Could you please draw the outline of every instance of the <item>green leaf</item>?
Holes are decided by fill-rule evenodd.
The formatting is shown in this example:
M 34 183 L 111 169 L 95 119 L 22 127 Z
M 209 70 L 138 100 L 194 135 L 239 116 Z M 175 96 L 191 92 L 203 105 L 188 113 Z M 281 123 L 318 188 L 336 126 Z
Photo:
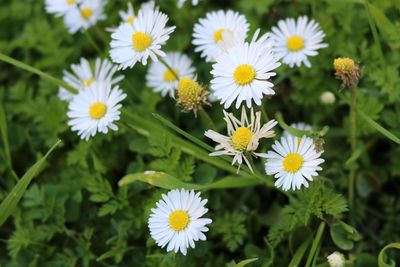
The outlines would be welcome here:
M 41 159 L 34 164 L 24 175 L 18 182 L 3 201 L 0 205 L 0 227 L 14 211 L 19 201 L 29 185 L 33 178 L 34 178 L 46 159 L 59 144 L 60 144 L 61 140 L 58 140 Z
M 8 134 L 6 117 L 4 109 L 2 103 L 0 106 L 0 128 L 2 140 L 3 141 L 5 157 L 7 161 L 8 166 L 11 168 L 12 166 L 11 156 L 10 151 L 8 139 Z
M 390 263 L 385 262 L 385 257 L 386 259 L 385 253 L 387 249 L 393 248 L 398 249 L 400 250 L 400 242 L 395 242 L 397 243 L 391 243 L 385 246 L 380 252 L 378 257 L 378 261 L 379 267 L 395 267 L 396 265 L 396 263 L 392 260 L 390 260 Z
M 119 182 L 119 186 L 124 186 L 128 185 L 137 181 L 141 181 L 149 184 L 153 186 L 159 187 L 165 189 L 174 189 L 179 188 L 199 190 L 215 189 L 236 188 L 254 186 L 262 183 L 258 179 L 252 178 L 243 178 L 236 176 L 228 176 L 222 179 L 216 181 L 210 184 L 202 185 L 190 183 L 186 183 L 170 175 L 163 172 L 147 171 L 148 172 L 141 173 L 129 174 L 123 177 Z
M 330 234 L 333 241 L 338 247 L 344 250 L 350 250 L 352 249 L 354 245 L 354 241 L 358 241 L 360 238 L 360 236 L 355 228 L 339 220 L 338 223 L 331 225 L 330 230 Z
M 400 144 L 400 138 L 399 138 L 389 131 L 387 130 L 383 127 L 373 120 L 362 111 L 361 110 L 357 110 L 359 115 L 363 119 L 374 128 L 379 132 L 394 142 L 398 144 Z
M 242 267 L 247 265 L 258 260 L 258 258 L 253 258 L 249 259 L 243 260 L 233 266 L 237 267 Z
M 311 238 L 307 238 L 299 247 L 296 251 L 291 261 L 288 266 L 289 267 L 296 267 L 300 266 L 300 263 L 307 249 L 311 242 L 312 238 L 310 237 Z

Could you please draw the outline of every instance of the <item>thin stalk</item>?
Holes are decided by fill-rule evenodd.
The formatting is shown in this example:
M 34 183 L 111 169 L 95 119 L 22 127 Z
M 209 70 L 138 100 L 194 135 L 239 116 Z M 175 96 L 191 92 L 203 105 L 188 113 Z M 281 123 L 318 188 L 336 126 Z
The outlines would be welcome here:
M 312 244 L 308 257 L 306 263 L 305 267 L 310 267 L 311 264 L 313 260 L 313 258 L 317 256 L 317 254 L 316 252 L 320 242 L 322 236 L 326 225 L 324 221 L 322 221 L 319 226 L 315 237 Z
M 371 15 L 369 7 L 369 1 L 367 0 L 365 0 L 365 4 L 366 12 L 370 27 L 378 52 L 380 59 L 381 66 L 384 67 L 385 65 L 385 61 L 383 52 L 382 47 L 380 42 L 379 37 L 375 23 Z
M 173 74 L 178 81 L 179 81 L 179 77 L 175 70 L 161 57 L 158 57 L 158 60 Z
M 216 131 L 216 127 L 210 116 L 208 114 L 201 106 L 197 111 L 198 111 L 200 118 L 204 125 L 207 129 L 211 129 Z
M 357 89 L 355 85 L 351 88 L 350 111 L 350 139 L 352 154 L 355 153 L 357 145 Z M 352 221 L 354 214 L 354 183 L 356 171 L 356 165 L 354 161 L 351 165 L 350 173 L 349 178 L 348 194 L 350 210 L 350 215 Z
M 289 132 L 289 133 L 298 137 L 302 137 L 304 135 L 308 136 L 312 136 L 313 135 L 313 131 L 309 130 L 303 131 L 305 130 L 300 130 L 289 126 L 284 120 L 282 114 L 279 112 L 278 111 L 275 115 L 275 117 L 281 127 L 285 130 Z
M 0 60 L 4 62 L 8 63 L 22 69 L 40 76 L 41 77 L 61 87 L 74 94 L 78 93 L 78 90 L 69 85 L 65 82 L 50 75 L 40 70 L 8 56 L 2 53 L 0 53 Z
M 102 50 L 100 48 L 96 43 L 95 41 L 90 34 L 89 31 L 85 31 L 85 35 L 90 43 L 95 49 L 97 53 L 101 55 L 102 54 Z

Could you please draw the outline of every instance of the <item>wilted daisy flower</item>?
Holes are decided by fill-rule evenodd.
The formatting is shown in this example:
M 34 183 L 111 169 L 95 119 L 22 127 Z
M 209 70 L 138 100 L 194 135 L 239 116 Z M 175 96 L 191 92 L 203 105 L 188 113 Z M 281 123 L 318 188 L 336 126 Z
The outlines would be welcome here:
M 330 105 L 334 103 L 336 99 L 334 94 L 333 93 L 329 91 L 326 91 L 322 93 L 320 97 L 322 103 L 326 105 Z
M 193 110 L 196 117 L 197 109 L 203 105 L 208 104 L 207 99 L 209 92 L 201 85 L 194 79 L 188 77 L 184 77 L 179 80 L 178 87 L 176 94 L 177 105 L 181 107 L 183 112 L 189 112 Z
M 185 4 L 186 0 L 178 0 L 177 6 L 180 8 Z M 192 5 L 195 6 L 199 3 L 199 0 L 191 0 Z
M 309 124 L 302 122 L 296 122 L 298 123 L 293 123 L 289 126 L 291 127 L 300 130 L 305 131 L 312 130 L 311 124 L 310 126 Z M 287 138 L 288 136 L 292 136 L 292 134 L 291 134 L 285 130 L 281 136 Z M 300 137 L 299 139 L 301 139 Z
M 265 166 L 267 175 L 273 175 L 278 180 L 274 183 L 278 188 L 282 188 L 285 192 L 290 189 L 294 190 L 299 189 L 303 185 L 308 188 L 308 181 L 312 181 L 314 176 L 318 176 L 317 170 L 321 172 L 322 168 L 318 166 L 325 161 L 319 157 L 324 151 L 317 152 L 312 139 L 308 137 L 304 136 L 300 139 L 300 144 L 298 138 L 291 135 L 287 137 L 282 137 L 280 141 L 276 141 L 272 147 L 275 151 L 269 151 L 264 155 L 267 159 Z
M 343 57 L 335 59 L 333 64 L 335 69 L 335 74 L 336 78 L 341 80 L 342 82 L 342 88 L 347 87 L 349 88 L 357 85 L 361 76 L 361 71 L 358 65 L 351 59 L 346 57 Z
M 135 21 L 136 17 L 132 3 L 128 3 L 128 10 L 126 11 L 120 11 L 119 14 L 122 21 L 122 23 L 127 23 L 133 25 L 134 21 Z M 143 11 L 146 12 L 146 10 L 152 10 L 156 9 L 154 1 L 149 1 L 141 4 L 141 10 L 145 10 Z
M 225 52 L 226 46 L 230 47 L 236 44 L 243 43 L 247 35 L 249 25 L 245 17 L 237 12 L 230 10 L 226 11 L 220 10 L 207 13 L 205 18 L 200 18 L 194 27 L 193 39 L 192 43 L 196 46 L 195 51 L 200 52 L 202 57 L 205 57 L 206 61 L 214 61 L 221 53 Z M 224 45 L 225 39 L 228 38 L 228 43 Z
M 73 9 L 74 8 L 76 8 L 77 4 L 78 4 L 83 0 L 46 0 L 45 5 L 46 11 L 51 14 L 55 14 L 57 16 L 63 16 Z
M 87 89 L 89 87 L 94 83 L 99 82 L 111 83 L 111 85 L 114 85 L 122 80 L 125 76 L 120 75 L 114 78 L 113 77 L 117 70 L 117 66 L 113 65 L 111 62 L 106 59 L 102 60 L 99 58 L 96 59 L 94 69 L 91 66 L 87 59 L 81 58 L 80 64 L 71 64 L 72 73 L 65 71 L 64 72 L 63 80 L 68 84 L 74 88 L 81 90 Z M 60 99 L 70 101 L 74 95 L 65 89 L 61 87 L 59 90 L 59 94 Z
M 193 190 L 189 191 L 182 189 L 180 191 L 176 189 L 168 192 L 167 195 L 163 194 L 161 200 L 156 203 L 156 208 L 151 209 L 152 212 L 148 221 L 148 226 L 152 237 L 160 248 L 167 246 L 167 252 L 174 251 L 176 254 L 179 250 L 185 256 L 190 245 L 193 249 L 195 246 L 194 241 L 202 240 L 206 240 L 204 233 L 210 230 L 205 226 L 213 221 L 207 218 L 200 218 L 209 211 L 204 207 L 208 200 L 200 198 L 200 193 L 195 193 Z
M 268 80 L 277 74 L 272 71 L 280 65 L 276 58 L 272 52 L 268 34 L 265 34 L 258 39 L 259 30 L 257 30 L 251 42 L 238 45 L 228 50 L 228 52 L 219 56 L 215 64 L 213 64 L 211 73 L 215 76 L 211 82 L 211 89 L 216 97 L 224 104 L 224 108 L 228 108 L 236 99 L 236 108 L 239 108 L 242 102 L 245 101 L 248 108 L 252 107 L 252 101 L 261 106 L 261 101 L 264 95 L 271 95 L 276 94 L 272 88 L 273 84 Z
M 253 171 L 250 163 L 246 157 L 246 154 L 253 156 L 260 156 L 264 155 L 255 152 L 258 147 L 260 138 L 271 138 L 276 135 L 272 129 L 277 123 L 274 119 L 261 126 L 261 112 L 256 112 L 255 115 L 252 108 L 250 112 L 250 121 L 243 106 L 240 121 L 231 113 L 224 111 L 224 119 L 227 124 L 227 136 L 218 133 L 212 130 L 207 130 L 204 135 L 219 144 L 215 148 L 216 152 L 210 153 L 210 156 L 228 155 L 233 156 L 233 160 L 232 165 L 236 163 L 240 166 L 244 161 L 250 169 L 252 171 Z
M 64 18 L 64 22 L 70 33 L 75 33 L 79 30 L 86 30 L 90 27 L 94 25 L 100 20 L 104 20 L 106 17 L 104 13 L 103 13 L 106 2 L 105 0 L 83 0 L 78 6 L 74 8 L 66 14 Z
M 327 259 L 330 267 L 344 267 L 345 265 L 345 258 L 343 254 L 339 252 L 336 251 L 328 256 Z
M 307 16 L 300 16 L 297 20 L 290 18 L 278 21 L 278 27 L 273 27 L 271 36 L 274 42 L 274 52 L 278 58 L 282 58 L 282 61 L 290 67 L 299 66 L 303 63 L 308 67 L 312 67 L 308 59 L 308 56 L 314 56 L 318 54 L 317 50 L 329 46 L 325 43 L 322 43 L 325 35 L 323 31 L 320 28 L 319 24 L 313 20 L 307 21 L 309 20 Z
M 120 64 L 119 69 L 131 68 L 139 61 L 144 65 L 146 65 L 149 56 L 153 61 L 158 61 L 158 56 L 165 57 L 165 53 L 161 50 L 161 46 L 165 44 L 168 39 L 170 34 L 174 31 L 175 27 L 166 27 L 168 16 L 157 10 L 146 9 L 144 10 L 140 9 L 133 25 L 131 25 L 126 23 L 119 26 L 111 36 L 112 37 L 110 55 L 113 61 L 114 62 Z
M 153 88 L 153 92 L 160 92 L 163 97 L 168 94 L 172 97 L 174 97 L 175 91 L 178 87 L 179 81 L 178 77 L 186 77 L 192 79 L 194 78 L 194 73 L 195 69 L 191 66 L 192 62 L 189 57 L 183 54 L 175 52 L 169 52 L 171 53 L 166 53 L 165 62 L 172 68 L 173 72 L 160 62 L 153 62 L 151 63 L 146 77 L 148 86 Z M 175 74 L 178 76 L 176 78 Z
M 98 82 L 93 84 L 86 90 L 80 91 L 78 95 L 74 96 L 68 107 L 69 110 L 67 114 L 70 119 L 68 123 L 71 127 L 72 131 L 77 131 L 81 139 L 87 140 L 91 137 L 96 135 L 96 132 L 107 133 L 109 129 L 115 131 L 119 129 L 114 122 L 120 119 L 120 113 L 119 109 L 123 106 L 118 103 L 127 97 L 118 87 L 111 88 L 111 83 L 102 83 Z

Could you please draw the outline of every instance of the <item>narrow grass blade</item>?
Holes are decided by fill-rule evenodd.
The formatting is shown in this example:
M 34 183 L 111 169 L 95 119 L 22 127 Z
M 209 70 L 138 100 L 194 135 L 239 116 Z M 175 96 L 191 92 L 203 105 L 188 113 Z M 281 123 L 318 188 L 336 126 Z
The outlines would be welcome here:
M 186 183 L 170 175 L 163 172 L 147 171 L 149 172 L 129 174 L 123 177 L 119 182 L 119 186 L 125 186 L 138 181 L 144 182 L 153 186 L 159 187 L 165 189 L 175 189 L 179 188 L 199 190 L 217 189 L 238 188 L 243 187 L 254 186 L 262 183 L 258 180 L 253 178 L 244 178 L 236 176 L 228 176 L 210 184 L 202 185 L 190 183 Z
M 237 267 L 243 267 L 249 264 L 258 260 L 258 258 L 253 258 L 249 259 L 243 260 L 233 266 Z
M 296 267 L 300 266 L 301 261 L 305 253 L 311 242 L 311 237 L 309 237 L 302 243 L 296 251 L 291 261 L 288 266 L 289 267 Z
M 75 88 L 74 88 L 63 81 L 56 78 L 38 69 L 24 63 L 8 56 L 4 54 L 0 53 L 0 60 L 10 64 L 27 71 L 36 74 L 45 79 L 55 84 L 64 88 L 70 92 L 75 94 L 79 91 Z
M 8 218 L 14 211 L 17 205 L 33 178 L 34 178 L 46 159 L 59 144 L 60 144 L 61 140 L 58 140 L 43 157 L 32 166 L 17 183 L 0 205 L 0 226 L 4 224 L 4 223 Z
M 400 144 L 400 138 L 395 135 L 383 127 L 372 119 L 361 110 L 357 110 L 359 115 L 363 119 L 372 127 L 385 136 L 389 139 L 398 144 Z
M 396 266 L 396 263 L 392 260 L 390 260 L 390 263 L 387 263 L 385 260 L 386 257 L 385 252 L 387 249 L 394 248 L 400 250 L 400 242 L 396 242 L 398 243 L 391 243 L 384 247 L 380 252 L 378 257 L 378 261 L 379 267 L 392 267 Z
M 3 108 L 3 105 L 0 105 L 0 128 L 2 140 L 3 141 L 5 157 L 8 165 L 11 170 L 12 168 L 12 162 L 9 145 L 8 138 L 8 133 L 6 117 L 5 112 Z

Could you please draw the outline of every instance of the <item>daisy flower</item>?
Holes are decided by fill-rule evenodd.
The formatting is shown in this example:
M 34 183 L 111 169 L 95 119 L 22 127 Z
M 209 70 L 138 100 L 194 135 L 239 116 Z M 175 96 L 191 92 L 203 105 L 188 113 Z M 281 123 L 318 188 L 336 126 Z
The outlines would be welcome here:
M 214 61 L 221 53 L 225 52 L 228 47 L 231 47 L 236 44 L 243 43 L 247 35 L 249 29 L 249 25 L 245 17 L 237 12 L 230 10 L 226 11 L 221 10 L 207 13 L 205 18 L 200 18 L 194 27 L 193 40 L 192 42 L 195 47 L 196 45 L 195 52 L 201 52 L 201 57 L 205 57 L 207 62 Z
M 178 0 L 177 6 L 180 8 L 185 4 L 186 0 Z M 195 6 L 199 3 L 199 0 L 191 0 L 192 5 Z
M 268 80 L 277 74 L 273 70 L 281 65 L 272 52 L 268 34 L 265 34 L 258 39 L 259 30 L 258 29 L 250 43 L 245 43 L 237 45 L 218 57 L 216 62 L 212 67 L 212 73 L 214 77 L 211 81 L 211 89 L 214 95 L 218 98 L 225 109 L 230 107 L 232 103 L 236 100 L 236 108 L 239 108 L 242 102 L 245 101 L 248 108 L 252 107 L 252 101 L 261 106 L 263 95 L 272 95 L 276 92 L 272 89 L 273 84 Z
M 119 64 L 119 69 L 131 68 L 139 61 L 145 66 L 149 57 L 154 61 L 158 61 L 158 56 L 165 57 L 165 53 L 161 50 L 161 46 L 165 44 L 168 39 L 170 34 L 174 31 L 175 27 L 166 27 L 168 16 L 157 10 L 144 9 L 146 10 L 139 10 L 138 15 L 133 25 L 125 23 L 119 26 L 111 36 L 112 37 L 110 54 L 112 61 Z
M 274 46 L 273 50 L 277 57 L 282 59 L 282 61 L 290 67 L 299 66 L 303 63 L 308 67 L 312 67 L 308 59 L 308 56 L 314 56 L 318 54 L 317 50 L 328 46 L 323 40 L 325 33 L 320 28 L 319 24 L 313 20 L 309 20 L 307 16 L 302 16 L 297 18 L 297 22 L 294 18 L 289 18 L 285 20 L 280 20 L 278 23 L 278 27 L 273 27 L 272 30 L 271 37 L 274 42 Z
M 174 97 L 175 90 L 178 88 L 179 81 L 175 75 L 176 74 L 179 77 L 187 77 L 193 79 L 195 70 L 192 66 L 191 68 L 192 62 L 189 57 L 183 54 L 175 52 L 169 52 L 171 53 L 166 53 L 165 62 L 172 68 L 175 74 L 164 65 L 160 61 L 151 63 L 146 77 L 147 81 L 147 85 L 152 88 L 154 92 L 160 92 L 162 96 L 169 94 L 169 96 Z
M 96 59 L 94 69 L 91 66 L 89 62 L 85 58 L 81 58 L 80 64 L 71 64 L 72 73 L 65 71 L 64 72 L 63 80 L 68 84 L 74 88 L 81 90 L 87 89 L 92 83 L 101 82 L 108 82 L 114 85 L 122 80 L 123 80 L 124 76 L 120 75 L 114 78 L 113 77 L 117 70 L 117 66 L 113 65 L 111 62 L 106 59 L 102 60 L 99 58 Z M 73 94 L 61 87 L 58 94 L 61 100 L 65 100 L 69 101 L 73 99 L 74 94 Z
M 104 10 L 105 0 L 83 0 L 80 5 L 73 9 L 64 16 L 64 22 L 70 33 L 75 33 L 79 30 L 86 30 L 90 27 L 94 25 L 100 20 L 104 20 L 106 17 L 103 12 Z
M 239 165 L 238 172 L 240 167 L 244 160 L 252 172 L 252 168 L 250 163 L 246 157 L 245 152 L 253 156 L 262 156 L 263 154 L 254 152 L 258 147 L 260 138 L 271 138 L 276 135 L 272 129 L 277 123 L 274 119 L 261 126 L 261 112 L 256 112 L 255 115 L 252 108 L 250 112 L 250 120 L 248 119 L 245 108 L 243 106 L 240 121 L 231 113 L 224 111 L 224 119 L 227 124 L 227 136 L 218 133 L 212 130 L 205 131 L 205 136 L 218 143 L 218 144 L 215 148 L 216 152 L 210 153 L 210 156 L 228 155 L 233 156 L 232 166 L 236 163 Z
M 202 240 L 206 240 L 204 233 L 210 230 L 205 226 L 213 221 L 207 218 L 200 218 L 207 213 L 208 209 L 204 207 L 208 200 L 200 198 L 200 193 L 195 193 L 193 190 L 189 191 L 183 189 L 179 190 L 176 189 L 162 195 L 162 199 L 156 203 L 156 208 L 151 209 L 152 212 L 148 221 L 148 226 L 152 237 L 160 248 L 167 246 L 167 252 L 174 251 L 176 254 L 179 250 L 183 255 L 187 255 L 187 248 L 191 247 L 195 247 L 194 241 Z
M 126 11 L 120 11 L 119 14 L 122 21 L 122 23 L 127 23 L 133 25 L 134 21 L 135 21 L 136 17 L 132 3 L 128 3 L 128 10 Z M 155 2 L 153 1 L 149 1 L 141 4 L 141 10 L 144 10 L 144 12 L 147 10 L 153 10 L 157 7 L 155 7 Z
M 71 126 L 72 131 L 77 131 L 81 139 L 87 140 L 98 132 L 106 134 L 109 129 L 115 131 L 119 129 L 114 122 L 120 119 L 120 113 L 119 109 L 123 106 L 119 102 L 126 98 L 126 95 L 117 87 L 111 88 L 111 83 L 102 83 L 98 82 L 93 84 L 86 90 L 80 91 L 72 100 L 69 104 L 67 116 L 70 118 L 68 125 Z
M 293 190 L 300 189 L 302 185 L 308 188 L 308 181 L 312 181 L 314 177 L 318 176 L 317 171 L 321 171 L 322 169 L 319 165 L 325 161 L 319 157 L 324 151 L 317 152 L 314 144 L 312 138 L 304 136 L 300 139 L 300 143 L 298 143 L 299 140 L 294 136 L 290 136 L 286 137 L 282 137 L 280 141 L 276 141 L 272 147 L 274 151 L 269 151 L 263 155 L 267 160 L 265 165 L 267 175 L 274 175 L 276 179 L 275 185 L 279 188 L 281 188 L 285 191 L 291 189 Z
M 311 130 L 312 130 L 312 129 L 311 125 L 308 124 L 303 122 L 296 122 L 298 123 L 293 123 L 289 126 L 298 130 L 306 131 Z M 288 133 L 290 132 L 284 131 L 282 135 L 282 136 L 286 138 L 292 134 Z
M 55 14 L 57 16 L 63 16 L 73 9 L 74 8 L 82 1 L 80 0 L 46 0 L 45 4 L 45 8 L 47 12 L 51 14 Z

